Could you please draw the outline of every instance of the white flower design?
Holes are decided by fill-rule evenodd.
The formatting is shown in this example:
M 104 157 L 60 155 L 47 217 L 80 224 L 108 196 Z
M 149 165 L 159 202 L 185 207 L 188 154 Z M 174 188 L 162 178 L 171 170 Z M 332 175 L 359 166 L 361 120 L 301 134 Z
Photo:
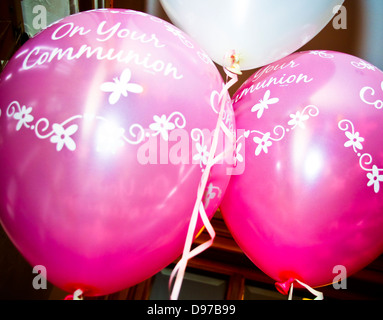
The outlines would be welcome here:
M 96 147 L 98 151 L 103 151 L 114 152 L 126 143 L 133 145 L 137 145 L 143 141 L 145 136 L 145 131 L 142 125 L 135 123 L 126 129 L 118 127 L 115 123 L 106 118 L 90 113 L 86 113 L 73 116 L 60 123 L 54 123 L 51 125 L 49 119 L 43 117 L 38 119 L 33 125 L 27 124 L 34 119 L 30 114 L 32 108 L 22 107 L 18 101 L 13 101 L 8 106 L 6 113 L 7 119 L 17 120 L 17 130 L 19 131 L 23 125 L 34 133 L 38 139 L 49 139 L 51 143 L 56 144 L 56 150 L 61 151 L 65 145 L 70 151 L 74 151 L 78 148 L 72 137 L 79 129 L 79 125 L 75 124 L 69 125 L 74 121 L 83 120 L 88 125 L 95 121 L 103 123 L 98 128 L 96 139 Z M 175 125 L 181 128 L 186 125 L 186 121 L 181 113 L 175 112 L 170 116 L 175 118 Z M 3 115 L 0 109 L 0 117 Z
M 193 160 L 197 161 L 200 160 L 200 163 L 204 164 L 202 165 L 207 165 L 208 160 L 209 156 L 209 152 L 207 149 L 207 145 L 203 145 L 203 147 L 200 143 L 196 143 L 196 146 L 198 153 L 193 156 Z
M 171 122 L 169 122 L 169 119 L 165 116 L 167 115 L 163 115 L 160 117 L 156 115 L 153 118 L 155 122 L 150 125 L 149 128 L 156 132 L 152 135 L 155 136 L 161 134 L 162 138 L 166 141 L 168 141 L 169 137 L 168 131 L 175 129 L 175 124 Z
M 30 127 L 26 124 L 34 120 L 34 117 L 31 115 L 30 114 L 32 110 L 32 107 L 26 108 L 26 106 L 22 106 L 21 111 L 14 114 L 14 119 L 18 121 L 16 129 L 18 132 L 24 124 L 26 127 Z
M 243 162 L 244 158 L 243 157 L 240 153 L 240 152 L 242 148 L 242 143 L 238 143 L 235 152 L 234 159 L 239 162 Z
M 372 173 L 368 173 L 367 176 L 369 180 L 368 184 L 366 185 L 369 187 L 374 186 L 374 189 L 375 193 L 378 193 L 380 189 L 380 182 L 383 182 L 383 175 L 381 175 L 380 176 L 378 167 L 375 164 L 372 169 Z
M 318 57 L 325 58 L 334 58 L 334 55 L 326 53 L 328 52 L 326 51 L 321 51 L 315 50 L 317 51 L 311 51 L 310 54 L 320 56 Z
M 354 61 L 350 63 L 355 67 L 359 69 L 366 69 L 374 71 L 376 71 L 376 68 L 372 65 L 362 60 L 358 61 L 360 62 L 356 62 Z
M 279 102 L 279 98 L 271 98 L 270 100 L 271 92 L 270 90 L 267 90 L 265 94 L 263 99 L 260 100 L 258 104 L 254 105 L 251 110 L 251 112 L 255 112 L 258 111 L 257 116 L 258 120 L 263 114 L 264 110 L 269 108 L 269 105 L 278 103 Z
M 129 83 L 131 79 L 132 73 L 131 75 L 131 70 L 127 68 L 121 74 L 120 78 L 113 78 L 114 82 L 106 82 L 101 85 L 101 90 L 105 92 L 111 92 L 109 99 L 109 103 L 112 105 L 116 104 L 119 100 L 121 96 L 128 97 L 128 92 L 135 93 L 143 93 L 143 88 L 141 85 L 133 83 Z
M 362 142 L 366 141 L 365 140 L 362 136 L 361 138 L 359 132 L 351 133 L 353 132 L 347 131 L 345 134 L 349 140 L 343 145 L 346 147 L 351 147 L 351 146 L 356 150 L 355 148 L 362 150 L 363 148 Z
M 364 138 L 360 137 L 359 132 L 355 132 L 355 128 L 353 123 L 349 120 L 345 119 L 339 122 L 338 125 L 339 129 L 345 132 L 345 134 L 349 140 L 343 145 L 346 147 L 353 147 L 355 153 L 359 158 L 359 165 L 363 170 L 368 172 L 367 177 L 369 180 L 367 184 L 368 187 L 374 186 L 375 193 L 378 193 L 380 189 L 380 182 L 383 182 L 383 177 L 380 173 L 383 169 L 379 169 L 375 164 L 371 169 L 370 166 L 373 161 L 372 155 L 368 153 L 360 154 L 357 149 L 362 150 L 363 148 L 362 142 L 366 141 Z
M 306 127 L 304 122 L 313 117 L 317 117 L 320 112 L 316 106 L 312 105 L 308 105 L 301 111 L 299 111 L 294 114 L 290 114 L 290 121 L 288 121 L 288 125 L 292 127 L 286 127 L 283 125 L 279 125 L 275 126 L 273 130 L 269 132 L 265 133 L 257 130 L 248 130 L 244 132 L 243 137 L 249 138 L 250 134 L 255 134 L 256 136 L 252 139 L 257 145 L 255 152 L 256 156 L 260 155 L 262 151 L 267 154 L 268 152 L 268 148 L 272 146 L 274 142 L 279 142 L 285 138 L 286 134 L 290 133 L 298 126 L 304 129 Z
M 256 137 L 253 138 L 253 141 L 258 145 L 255 151 L 255 155 L 258 156 L 262 151 L 266 153 L 266 154 L 268 153 L 268 149 L 272 144 L 271 140 L 270 142 L 270 136 L 272 135 L 268 132 L 269 133 L 264 134 L 262 138 Z
M 288 122 L 288 125 L 293 126 L 292 130 L 293 129 L 297 126 L 298 126 L 304 129 L 306 125 L 303 123 L 309 119 L 309 115 L 307 115 L 299 111 L 295 114 L 291 114 L 289 118 L 293 118 Z
M 76 145 L 74 141 L 71 137 L 78 129 L 78 125 L 72 125 L 66 129 L 61 125 L 56 123 L 51 126 L 55 135 L 52 136 L 50 140 L 53 143 L 57 143 L 56 149 L 57 151 L 61 151 L 64 145 L 71 151 L 73 151 L 76 149 Z

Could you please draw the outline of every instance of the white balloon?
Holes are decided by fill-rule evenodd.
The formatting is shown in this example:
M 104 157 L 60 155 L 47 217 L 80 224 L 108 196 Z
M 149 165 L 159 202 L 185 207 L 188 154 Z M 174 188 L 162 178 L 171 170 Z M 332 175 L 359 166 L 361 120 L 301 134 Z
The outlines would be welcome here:
M 213 61 L 223 66 L 230 66 L 230 58 L 233 52 L 238 60 L 241 70 L 247 70 L 257 68 L 274 62 L 296 51 L 317 35 L 329 22 L 337 11 L 333 9 L 343 4 L 344 0 L 160 0 L 165 11 L 173 23 L 193 37 L 206 52 Z

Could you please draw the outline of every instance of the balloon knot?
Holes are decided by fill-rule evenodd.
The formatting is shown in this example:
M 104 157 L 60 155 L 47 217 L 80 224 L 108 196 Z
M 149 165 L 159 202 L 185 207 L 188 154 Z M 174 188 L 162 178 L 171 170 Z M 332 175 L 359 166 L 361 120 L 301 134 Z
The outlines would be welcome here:
M 294 283 L 295 279 L 291 278 L 285 282 L 279 282 L 275 283 L 276 288 L 280 293 L 284 295 L 288 295 L 291 287 L 291 284 Z
M 231 72 L 238 75 L 242 75 L 240 64 L 240 54 L 238 53 L 234 50 L 231 50 L 233 51 L 227 53 L 225 57 L 225 60 L 224 67 Z
M 296 282 L 300 285 L 305 288 L 312 294 L 315 296 L 314 300 L 324 300 L 323 293 L 314 289 L 308 285 L 302 282 L 297 279 L 290 278 L 290 279 L 283 283 L 277 282 L 275 285 L 278 291 L 283 294 L 285 295 L 289 295 L 288 299 L 292 301 L 293 287 L 294 282 Z M 303 299 L 306 300 L 310 300 L 308 299 Z

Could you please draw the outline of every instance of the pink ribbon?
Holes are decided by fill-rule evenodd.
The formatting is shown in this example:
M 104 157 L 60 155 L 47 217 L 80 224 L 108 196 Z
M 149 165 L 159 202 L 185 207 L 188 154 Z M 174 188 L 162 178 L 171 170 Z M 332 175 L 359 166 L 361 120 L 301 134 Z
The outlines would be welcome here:
M 220 93 L 219 97 L 220 111 L 210 150 L 209 157 L 198 188 L 197 196 L 193 211 L 189 225 L 183 252 L 182 257 L 173 270 L 170 277 L 169 283 L 170 299 L 174 301 L 178 299 L 188 261 L 197 255 L 209 248 L 213 244 L 215 237 L 215 232 L 206 213 L 203 203 L 203 198 L 211 169 L 222 157 L 225 152 L 222 153 L 216 156 L 219 134 L 221 128 L 231 139 L 233 135 L 223 122 L 223 118 L 225 109 L 225 101 L 224 97 L 228 92 L 229 88 L 233 86 L 238 80 L 238 76 L 232 72 L 227 68 L 224 68 L 228 80 L 229 79 Z M 194 239 L 198 217 L 201 217 L 203 224 L 207 231 L 211 239 L 195 248 L 191 250 Z M 171 290 L 171 287 L 174 280 L 174 285 Z

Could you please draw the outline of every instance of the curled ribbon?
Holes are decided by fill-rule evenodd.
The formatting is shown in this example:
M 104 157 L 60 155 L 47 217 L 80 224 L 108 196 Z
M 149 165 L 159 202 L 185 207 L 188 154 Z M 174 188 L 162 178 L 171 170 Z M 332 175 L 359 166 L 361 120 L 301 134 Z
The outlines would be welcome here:
M 223 158 L 225 151 L 217 156 L 216 153 L 220 129 L 234 141 L 235 141 L 233 135 L 223 122 L 223 118 L 225 109 L 225 102 L 224 95 L 228 93 L 229 88 L 233 86 L 238 80 L 238 76 L 227 68 L 224 68 L 228 80 L 229 79 L 220 93 L 219 97 L 220 109 L 219 115 L 210 150 L 209 157 L 198 188 L 197 197 L 189 225 L 183 252 L 182 256 L 170 275 L 169 283 L 170 299 L 173 300 L 177 300 L 181 289 L 183 279 L 188 261 L 192 258 L 209 248 L 213 244 L 215 236 L 215 232 L 206 213 L 205 209 L 202 202 L 211 168 L 221 159 Z M 191 247 L 194 240 L 194 236 L 196 229 L 197 221 L 199 216 L 201 217 L 203 224 L 207 231 L 211 239 L 195 248 L 191 251 Z M 174 283 L 173 288 L 171 288 L 173 281 Z
M 296 279 L 291 278 L 287 281 L 283 283 L 276 283 L 276 287 L 279 292 L 285 295 L 289 294 L 288 295 L 288 300 L 292 300 L 293 294 L 294 281 L 295 282 L 296 282 L 305 288 L 312 294 L 315 296 L 314 300 L 323 300 L 324 298 L 323 293 L 314 289 L 308 285 Z
M 83 300 L 83 291 L 80 289 L 76 290 L 73 294 L 74 295 L 70 295 L 66 296 L 64 300 Z

